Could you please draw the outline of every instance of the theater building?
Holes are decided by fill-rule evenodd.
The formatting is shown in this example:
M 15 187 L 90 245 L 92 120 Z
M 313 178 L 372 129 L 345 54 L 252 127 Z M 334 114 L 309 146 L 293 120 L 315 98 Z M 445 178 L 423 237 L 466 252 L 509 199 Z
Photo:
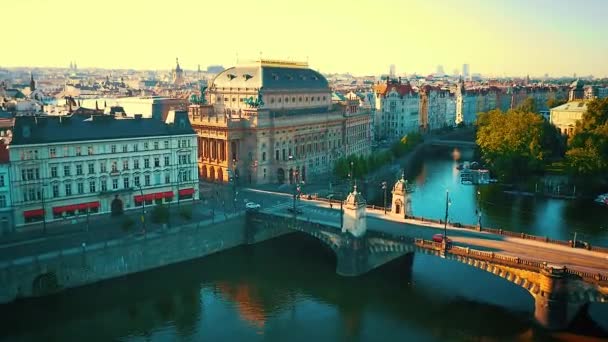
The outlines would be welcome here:
M 199 153 L 198 159 L 200 178 L 212 181 L 227 182 L 234 178 L 243 184 L 288 183 L 307 181 L 317 176 L 329 174 L 333 169 L 335 161 L 350 154 L 369 155 L 371 146 L 370 123 L 370 110 L 355 108 L 347 103 L 332 104 L 331 90 L 325 77 L 308 67 L 307 63 L 267 60 L 261 60 L 229 68 L 218 74 L 210 84 L 205 97 L 208 102 L 192 104 L 189 108 L 190 121 L 198 135 Z

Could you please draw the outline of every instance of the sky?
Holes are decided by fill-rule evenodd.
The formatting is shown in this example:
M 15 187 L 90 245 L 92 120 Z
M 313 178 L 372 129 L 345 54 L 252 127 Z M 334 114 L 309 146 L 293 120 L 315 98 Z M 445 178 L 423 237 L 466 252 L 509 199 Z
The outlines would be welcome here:
M 608 21 L 604 18 L 608 10 L 607 0 L 263 0 L 174 0 L 170 1 L 112 0 L 20 0 L 1 2 L 4 32 L 0 57 L 0 67 L 67 67 L 73 60 L 81 67 L 151 69 L 166 70 L 175 67 L 175 58 L 179 57 L 182 68 L 195 70 L 200 63 L 202 70 L 208 65 L 219 64 L 228 67 L 245 60 L 262 58 L 308 61 L 311 68 L 327 73 L 348 72 L 357 75 L 374 75 L 387 73 L 391 64 L 395 64 L 397 73 L 431 74 L 440 64 L 448 74 L 468 62 L 471 72 L 497 76 L 585 75 L 608 76 Z

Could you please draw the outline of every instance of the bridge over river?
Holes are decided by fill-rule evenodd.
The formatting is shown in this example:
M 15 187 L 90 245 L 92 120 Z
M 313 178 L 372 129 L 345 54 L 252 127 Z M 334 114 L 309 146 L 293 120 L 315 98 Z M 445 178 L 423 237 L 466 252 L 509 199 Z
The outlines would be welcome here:
M 309 201 L 301 203 L 296 214 L 290 208 L 291 204 L 287 202 L 261 211 L 248 213 L 248 228 L 253 236 L 267 229 L 288 228 L 313 236 L 336 253 L 336 273 L 346 276 L 358 276 L 409 253 L 422 252 L 465 264 L 487 271 L 527 290 L 535 301 L 535 319 L 546 328 L 557 330 L 567 328 L 570 322 L 592 302 L 608 302 L 608 253 L 574 248 L 560 244 L 465 229 L 449 226 L 449 237 L 454 243 L 450 246 L 431 241 L 432 235 L 441 232 L 442 224 L 405 219 L 401 215 L 368 208 L 355 190 L 344 202 L 344 208 L 323 202 Z

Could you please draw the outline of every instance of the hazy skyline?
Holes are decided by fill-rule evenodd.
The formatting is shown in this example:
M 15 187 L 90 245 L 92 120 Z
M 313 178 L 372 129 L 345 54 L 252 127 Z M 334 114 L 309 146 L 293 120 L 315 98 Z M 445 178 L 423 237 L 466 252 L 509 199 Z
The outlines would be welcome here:
M 397 73 L 431 74 L 441 64 L 447 72 L 461 68 L 463 63 L 470 64 L 470 72 L 494 75 L 583 75 L 608 76 L 608 44 L 605 35 L 608 30 L 608 23 L 603 16 L 608 12 L 608 1 L 526 0 L 495 1 L 463 0 L 457 2 L 437 0 L 414 0 L 336 1 L 310 0 L 297 5 L 293 2 L 274 0 L 257 1 L 245 0 L 207 2 L 179 0 L 164 2 L 106 0 L 93 7 L 94 1 L 86 2 L 75 0 L 22 0 L 3 3 L 4 27 L 12 32 L 3 38 L 4 53 L 0 59 L 0 67 L 67 67 L 72 60 L 80 67 L 151 69 L 169 69 L 174 67 L 176 56 L 184 69 L 206 68 L 210 64 L 234 65 L 238 55 L 240 60 L 260 58 L 308 60 L 312 68 L 325 72 L 348 72 L 359 75 L 388 73 L 390 64 L 396 64 Z

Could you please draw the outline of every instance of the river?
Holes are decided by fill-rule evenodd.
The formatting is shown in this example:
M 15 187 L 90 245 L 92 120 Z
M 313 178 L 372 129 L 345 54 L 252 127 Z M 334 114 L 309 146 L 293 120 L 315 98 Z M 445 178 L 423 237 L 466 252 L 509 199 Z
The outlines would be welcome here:
M 449 190 L 450 203 L 448 215 L 449 221 L 473 224 L 477 223 L 476 209 L 481 208 L 482 226 L 504 229 L 564 240 L 572 240 L 576 231 L 577 239 L 608 247 L 608 207 L 589 201 L 518 196 L 504 193 L 502 187 L 496 184 L 476 186 L 460 184 L 459 171 L 455 169 L 458 163 L 451 156 L 451 149 L 445 149 L 437 149 L 432 153 L 427 153 L 422 159 L 415 162 L 417 164 L 410 180 L 415 184 L 416 191 L 412 194 L 412 215 L 441 219 L 445 218 L 445 201 L 446 189 Z M 461 160 L 471 160 L 474 152 L 470 149 L 460 150 Z
M 415 254 L 356 278 L 344 278 L 335 274 L 336 259 L 333 253 L 313 238 L 299 232 L 252 246 L 243 246 L 194 261 L 67 291 L 54 296 L 0 306 L 0 340 L 13 341 L 387 341 L 474 341 L 553 340 L 557 338 L 580 340 L 581 335 L 598 334 L 598 328 L 592 324 L 592 320 L 608 331 L 608 304 L 589 305 L 589 318 L 579 318 L 569 333 L 549 334 L 536 326 L 533 320 L 534 303 L 532 297 L 522 288 L 481 270 L 459 263 L 424 254 Z M 560 222 L 576 222 L 583 235 L 604 242 L 607 236 L 601 229 L 593 230 L 593 221 L 570 211 L 571 203 L 507 197 L 482 187 L 482 217 L 488 225 L 538 223 L 525 225 L 530 233 L 567 234 L 568 229 L 560 227 Z M 452 161 L 442 154 L 425 155 L 414 180 L 418 188 L 413 194 L 413 214 L 440 217 L 445 209 L 445 188 L 451 189 L 450 218 L 463 222 L 475 220 L 476 188 L 458 184 Z

